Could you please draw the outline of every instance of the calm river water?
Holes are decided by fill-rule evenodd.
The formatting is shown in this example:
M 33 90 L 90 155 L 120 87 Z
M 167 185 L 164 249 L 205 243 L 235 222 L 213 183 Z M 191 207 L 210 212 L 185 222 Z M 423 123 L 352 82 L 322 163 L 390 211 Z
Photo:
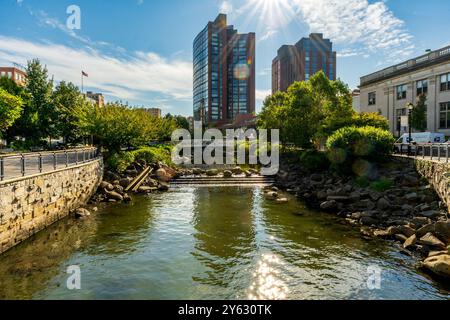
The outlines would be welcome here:
M 414 260 L 401 254 L 393 244 L 381 241 L 364 241 L 356 229 L 343 225 L 337 218 L 308 210 L 293 198 L 288 204 L 278 204 L 265 200 L 261 188 L 228 187 L 200 188 L 189 187 L 171 190 L 167 193 L 139 197 L 130 205 L 101 205 L 98 213 L 86 220 L 78 221 L 68 218 L 58 223 L 0 257 L 0 299 L 7 299 L 281 299 L 450 299 L 449 290 L 416 270 Z M 68 276 L 67 267 L 78 265 L 81 271 L 81 290 L 68 290 L 66 284 Z M 379 268 L 381 275 L 381 289 L 370 290 L 367 285 L 369 267 Z

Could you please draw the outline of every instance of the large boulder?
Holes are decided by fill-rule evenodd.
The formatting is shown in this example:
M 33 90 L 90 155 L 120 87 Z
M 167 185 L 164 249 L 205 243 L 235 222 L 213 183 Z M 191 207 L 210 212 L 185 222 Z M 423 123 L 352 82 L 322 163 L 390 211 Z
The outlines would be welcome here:
M 450 255 L 438 255 L 440 256 L 436 256 L 428 258 L 423 262 L 422 266 L 427 269 L 439 276 L 450 278 Z
M 446 248 L 445 244 L 436 237 L 431 233 L 427 233 L 426 235 L 420 238 L 419 243 L 423 245 L 426 245 L 431 247 L 438 248 L 443 250 Z
M 165 182 L 169 182 L 172 178 L 172 176 L 163 168 L 159 168 L 155 173 L 156 176 L 159 181 Z
M 450 243 L 450 221 L 439 221 L 441 222 L 437 222 L 434 227 L 435 229 L 435 235 L 439 238 L 446 243 Z
M 131 183 L 133 179 L 129 177 L 124 178 L 119 180 L 119 184 L 124 188 L 127 188 Z

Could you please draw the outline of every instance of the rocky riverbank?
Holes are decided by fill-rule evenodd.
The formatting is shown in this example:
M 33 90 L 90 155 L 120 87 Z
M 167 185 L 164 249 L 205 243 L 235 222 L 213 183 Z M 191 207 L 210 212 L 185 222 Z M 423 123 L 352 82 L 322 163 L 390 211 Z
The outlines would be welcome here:
M 402 251 L 407 254 L 418 257 L 421 262 L 421 266 L 439 276 L 450 279 L 450 222 L 447 208 L 427 181 L 418 174 L 413 166 L 394 159 L 390 163 L 379 167 L 375 171 L 375 181 L 389 181 L 389 185 L 381 186 L 374 183 L 368 186 L 361 186 L 355 178 L 345 177 L 329 172 L 310 174 L 297 164 L 283 165 L 277 177 L 277 187 L 295 195 L 311 206 L 342 217 L 348 223 L 360 228 L 362 236 L 367 239 L 378 238 L 400 242 Z M 273 190 L 267 190 L 266 194 L 270 197 L 274 197 Z

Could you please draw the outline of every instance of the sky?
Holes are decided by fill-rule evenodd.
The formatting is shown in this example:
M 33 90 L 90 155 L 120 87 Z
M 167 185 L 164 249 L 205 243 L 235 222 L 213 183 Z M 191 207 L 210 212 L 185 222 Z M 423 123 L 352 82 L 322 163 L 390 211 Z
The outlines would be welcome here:
M 81 69 L 90 76 L 84 80 L 84 91 L 102 92 L 108 102 L 119 101 L 135 106 L 159 107 L 166 113 L 192 116 L 192 42 L 197 34 L 220 13 L 228 14 L 228 23 L 234 25 L 241 33 L 256 32 L 256 86 L 257 112 L 261 110 L 262 101 L 271 91 L 271 63 L 281 45 L 294 43 L 313 32 L 319 32 L 332 40 L 338 55 L 337 76 L 353 89 L 358 86 L 360 77 L 396 63 L 424 54 L 427 49 L 433 50 L 450 45 L 450 23 L 448 16 L 450 0 L 379 0 L 375 1 L 359 0 L 164 0 L 0 0 L 0 66 L 9 66 L 15 63 L 25 65 L 29 59 L 38 58 L 46 65 L 55 82 L 66 80 L 81 86 Z M 69 10 L 72 4 L 80 8 L 80 28 L 74 29 L 73 11 Z

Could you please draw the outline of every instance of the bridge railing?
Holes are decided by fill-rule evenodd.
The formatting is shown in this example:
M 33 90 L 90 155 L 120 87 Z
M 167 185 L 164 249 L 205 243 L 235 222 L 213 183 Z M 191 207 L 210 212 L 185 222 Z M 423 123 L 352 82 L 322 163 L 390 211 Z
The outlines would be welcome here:
M 395 144 L 394 153 L 395 154 L 417 158 L 424 158 L 422 159 L 430 158 L 431 160 L 444 161 L 448 163 L 450 160 L 450 143 L 429 143 L 427 144 Z
M 53 171 L 58 169 L 65 168 L 88 162 L 97 159 L 100 155 L 99 149 L 93 147 L 89 148 L 83 148 L 46 152 L 19 153 L 8 155 L 0 155 L 0 181 L 22 177 L 42 173 Z

